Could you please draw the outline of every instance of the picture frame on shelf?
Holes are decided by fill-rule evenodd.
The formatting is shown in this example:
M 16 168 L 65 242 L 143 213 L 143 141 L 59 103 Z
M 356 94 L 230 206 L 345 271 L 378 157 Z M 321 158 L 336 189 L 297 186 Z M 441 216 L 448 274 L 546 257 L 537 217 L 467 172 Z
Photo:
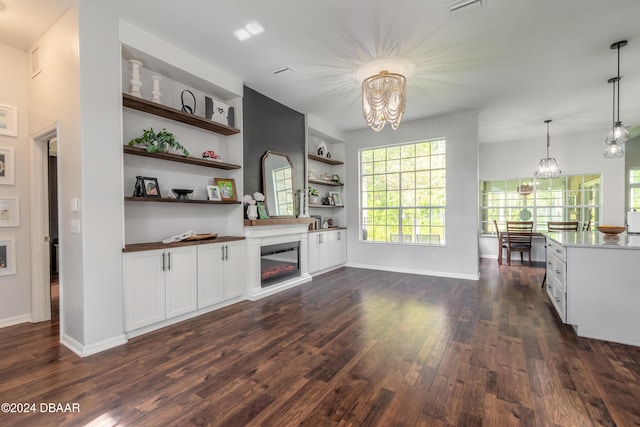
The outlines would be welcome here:
M 260 202 L 257 202 L 257 206 L 258 216 L 259 219 L 269 219 L 269 216 L 265 208 L 264 203 Z
M 218 186 L 222 202 L 223 201 L 237 201 L 237 194 L 235 184 L 235 180 L 230 178 L 214 178 L 214 185 Z
M 152 198 L 161 198 L 161 194 L 157 178 L 151 177 L 142 177 L 142 193 L 143 197 Z
M 5 185 L 14 185 L 14 149 L 11 147 L 0 147 L 0 184 Z
M 15 246 L 15 236 L 8 236 L 0 235 L 0 276 L 12 275 L 16 274 Z
M 331 204 L 337 206 L 344 206 L 343 201 L 341 195 L 341 193 L 337 191 L 329 191 L 328 193 L 331 201 Z
M 4 135 L 8 136 L 17 137 L 18 135 L 18 111 L 16 106 L 13 106 L 4 104 L 0 104 L 0 135 Z
M 208 200 L 213 201 L 222 201 L 222 200 L 219 187 L 216 185 L 206 185 Z
M 16 227 L 20 225 L 19 202 L 19 197 L 0 197 L 0 227 Z

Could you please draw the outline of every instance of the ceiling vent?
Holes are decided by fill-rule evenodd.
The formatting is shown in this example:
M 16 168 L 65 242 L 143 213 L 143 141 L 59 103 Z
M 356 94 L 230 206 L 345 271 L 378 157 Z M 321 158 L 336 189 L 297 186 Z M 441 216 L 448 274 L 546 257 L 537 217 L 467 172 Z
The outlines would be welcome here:
M 454 16 L 477 8 L 482 7 L 486 0 L 461 0 L 450 4 L 449 8 L 451 16 Z
M 282 66 L 271 70 L 272 74 L 276 75 L 285 72 L 289 72 L 293 71 L 292 69 L 287 66 Z

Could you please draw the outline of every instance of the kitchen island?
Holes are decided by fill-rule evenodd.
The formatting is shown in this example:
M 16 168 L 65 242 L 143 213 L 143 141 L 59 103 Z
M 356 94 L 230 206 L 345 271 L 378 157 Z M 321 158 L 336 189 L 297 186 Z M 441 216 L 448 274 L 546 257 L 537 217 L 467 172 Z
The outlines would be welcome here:
M 545 286 L 552 303 L 562 321 L 573 326 L 578 336 L 640 346 L 640 235 L 619 234 L 617 239 L 606 238 L 603 234 L 597 231 L 584 232 L 547 232 L 547 279 Z

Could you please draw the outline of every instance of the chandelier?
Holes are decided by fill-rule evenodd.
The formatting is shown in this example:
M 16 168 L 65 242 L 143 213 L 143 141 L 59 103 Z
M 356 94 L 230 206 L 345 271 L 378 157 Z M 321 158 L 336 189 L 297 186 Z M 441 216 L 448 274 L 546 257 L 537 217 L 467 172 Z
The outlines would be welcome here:
M 399 127 L 405 110 L 406 102 L 406 82 L 413 72 L 415 68 L 412 63 L 402 58 L 393 57 L 373 61 L 360 67 L 356 72 L 356 76 L 362 83 L 362 105 L 363 115 L 368 126 L 377 132 L 381 130 L 388 121 L 394 131 Z
M 368 126 L 375 131 L 380 131 L 384 126 L 388 121 L 394 130 L 398 129 L 405 110 L 406 100 L 406 79 L 403 75 L 386 71 L 383 71 L 378 74 L 365 79 L 362 86 L 362 98 L 363 114 Z
M 542 158 L 539 163 L 538 166 L 534 172 L 534 178 L 554 178 L 558 177 L 562 173 L 555 159 L 550 157 L 549 156 L 550 141 L 549 130 L 549 123 L 553 120 L 545 120 L 547 127 L 547 137 L 546 154 L 546 158 Z
M 618 61 L 618 65 L 617 76 L 609 79 L 607 83 L 612 83 L 613 87 L 613 109 L 612 127 L 605 140 L 607 146 L 603 154 L 605 158 L 610 159 L 624 156 L 623 144 L 629 139 L 629 132 L 620 120 L 620 82 L 621 78 L 620 73 L 620 48 L 627 45 L 627 41 L 623 40 L 615 43 L 610 46 L 611 49 L 617 49 Z

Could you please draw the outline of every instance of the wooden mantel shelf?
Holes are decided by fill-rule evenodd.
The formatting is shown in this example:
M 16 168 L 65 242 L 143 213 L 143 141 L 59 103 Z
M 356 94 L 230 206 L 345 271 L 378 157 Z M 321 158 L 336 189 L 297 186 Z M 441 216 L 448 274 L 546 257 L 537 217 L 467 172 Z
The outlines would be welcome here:
M 267 219 L 260 219 L 252 220 L 244 219 L 244 226 L 266 226 L 294 224 L 310 224 L 315 222 L 315 218 L 271 218 Z

